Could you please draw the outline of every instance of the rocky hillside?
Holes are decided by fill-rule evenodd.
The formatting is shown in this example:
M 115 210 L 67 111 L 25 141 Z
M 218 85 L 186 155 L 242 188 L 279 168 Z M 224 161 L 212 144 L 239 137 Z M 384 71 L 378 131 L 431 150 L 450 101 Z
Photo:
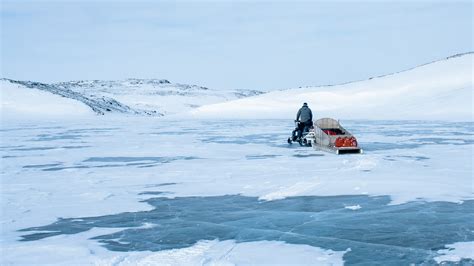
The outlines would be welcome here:
M 184 112 L 203 105 L 227 101 L 261 94 L 263 92 L 251 90 L 238 90 L 230 91 L 214 90 L 204 87 L 194 85 L 180 84 L 175 84 L 163 79 L 130 79 L 115 81 L 104 81 L 100 80 L 82 81 L 73 81 L 47 84 L 33 81 L 22 81 L 7 79 L 1 79 L 2 94 L 13 94 L 22 87 L 26 88 L 39 90 L 70 99 L 83 103 L 97 114 L 102 115 L 110 113 L 118 113 L 135 115 L 156 116 L 160 116 Z M 19 97 L 16 101 L 23 101 Z M 12 99 L 13 95 L 7 95 Z

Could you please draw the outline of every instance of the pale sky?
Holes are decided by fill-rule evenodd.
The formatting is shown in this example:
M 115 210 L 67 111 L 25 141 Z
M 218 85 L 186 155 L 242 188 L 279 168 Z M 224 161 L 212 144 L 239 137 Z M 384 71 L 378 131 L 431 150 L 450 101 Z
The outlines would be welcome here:
M 1 77 L 15 79 L 47 82 L 92 79 L 159 78 L 178 83 L 195 84 L 217 89 L 254 89 L 267 90 L 340 83 L 398 71 L 455 54 L 473 50 L 473 6 L 472 1 L 231 1 L 55 1 L 1 0 Z

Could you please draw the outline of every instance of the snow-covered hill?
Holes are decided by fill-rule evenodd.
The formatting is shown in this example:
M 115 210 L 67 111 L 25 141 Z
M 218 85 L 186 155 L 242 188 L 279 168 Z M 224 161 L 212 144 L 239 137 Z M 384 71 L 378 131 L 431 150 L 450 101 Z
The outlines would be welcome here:
M 161 79 L 127 79 L 118 81 L 102 81 L 98 80 L 88 81 L 75 81 L 52 84 L 56 87 L 62 89 L 71 90 L 91 98 L 96 98 L 105 97 L 112 98 L 135 109 L 151 111 L 155 111 L 164 115 L 184 112 L 202 105 L 217 103 L 260 94 L 263 92 L 251 90 L 237 90 L 231 91 L 210 89 L 205 87 L 184 84 L 172 83 L 167 80 Z
M 0 82 L 0 98 L 1 102 L 0 109 L 0 115 L 2 119 L 8 119 L 13 120 L 27 118 L 56 117 L 62 116 L 67 117 L 93 116 L 94 114 L 91 108 L 79 101 L 43 90 L 37 89 L 32 89 L 22 84 L 3 79 Z
M 128 79 L 120 81 L 74 81 L 48 84 L 29 81 L 19 81 L 7 79 L 0 79 L 1 93 L 1 106 L 2 116 L 22 115 L 33 116 L 89 115 L 93 113 L 84 111 L 84 107 L 88 107 L 96 113 L 101 115 L 111 113 L 152 116 L 159 116 L 188 111 L 201 105 L 227 101 L 244 97 L 258 95 L 261 91 L 245 90 L 225 91 L 213 90 L 200 86 L 181 84 L 173 84 L 166 80 L 148 79 Z
M 29 81 L 18 81 L 6 79 L 2 79 L 0 84 L 2 89 L 2 113 L 8 116 L 13 113 L 27 115 L 39 115 L 37 114 L 52 116 L 91 114 L 91 112 L 83 112 L 84 107 L 88 107 L 94 112 L 102 115 L 106 113 L 118 113 L 148 115 L 162 115 L 154 110 L 141 110 L 136 108 L 132 108 L 110 97 L 98 94 L 92 95 L 78 92 L 71 87 L 64 87 L 55 85 Z M 42 95 L 42 98 L 36 98 L 36 95 Z M 28 108 L 21 107 L 26 105 Z M 38 90 L 43 92 L 39 94 Z M 81 111 L 76 111 L 76 108 Z
M 472 52 L 453 56 L 405 71 L 361 81 L 331 86 L 309 87 L 277 91 L 234 101 L 203 106 L 192 111 L 195 117 L 230 118 L 293 118 L 303 102 L 308 102 L 316 117 L 333 117 L 343 119 L 398 119 L 463 120 L 468 121 L 472 120 L 473 110 L 473 60 L 474 56 Z
M 47 84 L 29 81 L 0 80 L 1 94 L 1 109 L 2 117 L 8 117 L 18 113 L 28 116 L 38 115 L 42 116 L 65 115 L 90 115 L 91 112 L 84 111 L 84 106 L 98 114 L 113 113 L 152 116 L 160 116 L 174 114 L 191 114 L 198 118 L 279 118 L 292 119 L 303 102 L 308 102 L 316 117 L 334 117 L 340 119 L 397 119 L 459 120 L 470 121 L 473 115 L 473 63 L 474 53 L 471 52 L 450 57 L 397 73 L 339 85 L 298 88 L 264 93 L 252 90 L 215 90 L 194 85 L 177 84 L 161 79 L 129 79 L 117 81 L 75 81 Z M 48 100 L 38 100 L 39 90 L 53 95 L 40 94 Z

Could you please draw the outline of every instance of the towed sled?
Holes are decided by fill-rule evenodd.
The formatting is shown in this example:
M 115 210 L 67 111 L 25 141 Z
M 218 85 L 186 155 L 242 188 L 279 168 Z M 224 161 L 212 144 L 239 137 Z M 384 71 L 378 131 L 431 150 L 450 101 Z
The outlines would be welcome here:
M 358 154 L 363 152 L 358 143 L 356 138 L 349 131 L 342 127 L 337 120 L 330 118 L 323 118 L 314 122 L 312 128 L 297 141 L 303 146 L 312 146 L 316 150 L 321 150 L 338 154 Z M 288 139 L 288 143 L 292 144 L 292 139 L 294 139 L 294 133 L 293 136 Z

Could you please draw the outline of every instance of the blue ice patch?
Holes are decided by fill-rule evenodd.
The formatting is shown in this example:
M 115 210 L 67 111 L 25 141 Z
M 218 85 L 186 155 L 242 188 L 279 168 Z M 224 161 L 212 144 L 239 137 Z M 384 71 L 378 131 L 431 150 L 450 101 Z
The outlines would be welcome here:
M 151 198 L 145 201 L 155 208 L 149 211 L 131 212 L 95 217 L 85 217 L 61 219 L 49 225 L 27 228 L 19 231 L 30 233 L 23 235 L 21 241 L 33 241 L 53 236 L 85 232 L 93 228 L 124 228 L 120 231 L 91 238 L 103 244 L 105 248 L 115 251 L 156 251 L 189 247 L 201 240 L 233 240 L 237 242 L 270 241 L 282 241 L 292 244 L 304 244 L 339 251 L 351 250 L 344 255 L 345 262 L 349 265 L 365 265 L 377 263 L 383 265 L 436 264 L 433 258 L 447 244 L 464 241 L 474 241 L 474 201 L 466 201 L 462 204 L 443 202 L 414 202 L 398 205 L 387 205 L 390 201 L 390 197 L 386 196 L 371 197 L 362 195 L 321 197 L 311 196 L 294 197 L 272 201 L 260 201 L 255 197 L 247 197 L 239 195 L 225 195 L 227 196 L 205 197 Z M 359 210 L 350 210 L 345 207 L 361 205 Z M 151 227 L 141 227 L 145 224 L 156 224 Z M 462 260 L 467 263 L 474 263 L 470 260 Z

